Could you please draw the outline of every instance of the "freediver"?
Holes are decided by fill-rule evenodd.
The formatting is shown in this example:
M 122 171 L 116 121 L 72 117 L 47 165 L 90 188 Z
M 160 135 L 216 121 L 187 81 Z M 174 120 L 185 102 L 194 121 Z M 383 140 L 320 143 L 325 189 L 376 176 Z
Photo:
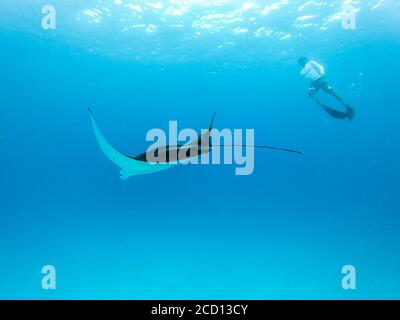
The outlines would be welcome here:
M 299 65 L 302 67 L 301 74 L 305 79 L 311 81 L 311 84 L 308 90 L 308 95 L 318 104 L 331 116 L 338 119 L 346 119 L 346 118 L 350 121 L 353 119 L 355 114 L 353 108 L 346 104 L 342 98 L 336 93 L 331 85 L 327 81 L 325 77 L 325 70 L 323 66 L 317 62 L 309 59 L 305 57 L 301 57 L 298 61 Z M 318 91 L 321 89 L 335 98 L 343 105 L 346 110 L 346 112 L 339 111 L 331 108 L 325 104 L 321 102 L 317 95 Z

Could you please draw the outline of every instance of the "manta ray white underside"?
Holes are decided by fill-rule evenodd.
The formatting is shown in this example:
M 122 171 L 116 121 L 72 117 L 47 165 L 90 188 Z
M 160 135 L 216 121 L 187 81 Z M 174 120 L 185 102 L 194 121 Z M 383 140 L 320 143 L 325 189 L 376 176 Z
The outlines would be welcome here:
M 96 122 L 90 109 L 89 110 L 91 119 L 94 132 L 98 143 L 100 148 L 107 158 L 117 165 L 121 169 L 120 174 L 120 179 L 125 180 L 132 176 L 145 174 L 149 174 L 161 171 L 168 169 L 177 165 L 177 163 L 151 163 L 143 161 L 136 160 L 122 154 L 109 144 L 99 129 Z

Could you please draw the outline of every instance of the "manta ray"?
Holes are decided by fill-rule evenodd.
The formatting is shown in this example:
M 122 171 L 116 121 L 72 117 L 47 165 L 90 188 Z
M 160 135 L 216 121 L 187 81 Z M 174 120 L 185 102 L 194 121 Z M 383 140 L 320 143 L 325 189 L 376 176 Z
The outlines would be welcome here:
M 211 122 L 207 131 L 197 137 L 198 139 L 188 143 L 174 146 L 172 145 L 161 146 L 147 151 L 136 156 L 131 156 L 123 154 L 118 151 L 105 139 L 96 122 L 92 110 L 88 108 L 93 128 L 98 145 L 107 158 L 120 168 L 120 179 L 125 180 L 132 176 L 156 173 L 173 167 L 177 165 L 182 161 L 209 153 L 214 148 L 229 147 L 244 147 L 247 145 L 211 145 L 211 133 L 216 112 L 214 112 Z M 301 151 L 269 146 L 254 145 L 249 147 L 269 149 L 302 154 Z

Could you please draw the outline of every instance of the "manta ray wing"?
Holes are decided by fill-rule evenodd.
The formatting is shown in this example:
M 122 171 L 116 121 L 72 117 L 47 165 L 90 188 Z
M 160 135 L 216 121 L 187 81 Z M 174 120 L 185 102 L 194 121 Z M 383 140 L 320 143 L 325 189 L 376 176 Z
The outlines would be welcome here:
M 120 178 L 124 180 L 130 177 L 135 175 L 148 174 L 158 172 L 172 167 L 177 164 L 167 163 L 148 163 L 150 162 L 136 160 L 122 154 L 109 144 L 107 140 L 106 140 L 98 127 L 93 115 L 90 109 L 89 110 L 91 119 L 94 132 L 98 143 L 100 148 L 107 158 L 117 165 L 121 169 L 120 174 Z

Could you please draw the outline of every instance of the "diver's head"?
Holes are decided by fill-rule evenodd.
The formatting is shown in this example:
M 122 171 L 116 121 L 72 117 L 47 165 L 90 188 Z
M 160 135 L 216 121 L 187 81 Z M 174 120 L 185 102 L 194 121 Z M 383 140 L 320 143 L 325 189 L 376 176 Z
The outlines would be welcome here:
M 301 57 L 298 61 L 299 65 L 303 67 L 307 64 L 309 60 L 307 59 L 309 58 L 307 58 L 303 56 L 304 57 Z

